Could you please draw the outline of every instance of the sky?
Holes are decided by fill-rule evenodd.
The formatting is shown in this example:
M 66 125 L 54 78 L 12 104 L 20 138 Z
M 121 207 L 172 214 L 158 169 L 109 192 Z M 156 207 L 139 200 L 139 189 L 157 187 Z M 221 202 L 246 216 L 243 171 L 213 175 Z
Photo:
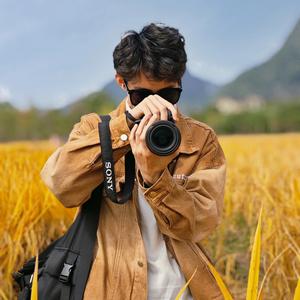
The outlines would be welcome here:
M 58 1 L 34 0 L 19 1 L 15 0 L 0 0 L 0 101 L 9 101 L 18 108 L 25 109 L 32 105 L 43 109 L 61 107 L 92 91 L 99 90 L 107 83 L 113 79 L 115 73 L 112 56 L 113 50 L 127 30 L 141 31 L 142 27 L 152 22 L 161 22 L 169 26 L 177 28 L 186 39 L 187 69 L 194 75 L 217 84 L 226 84 L 235 78 L 242 72 L 266 60 L 279 49 L 300 17 L 300 0 L 277 1 L 265 0 L 240 1 L 236 0 L 217 0 L 203 1 L 199 0 L 173 1 L 168 0 L 160 1 L 154 0 L 150 1 L 130 0 L 125 1 L 81 0 L 62 0 Z

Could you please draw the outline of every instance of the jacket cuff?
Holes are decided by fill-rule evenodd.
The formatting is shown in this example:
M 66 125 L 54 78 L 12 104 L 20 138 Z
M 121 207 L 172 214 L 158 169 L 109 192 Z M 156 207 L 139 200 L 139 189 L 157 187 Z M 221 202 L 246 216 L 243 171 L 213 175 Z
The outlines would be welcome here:
M 137 181 L 142 191 L 144 196 L 155 205 L 159 205 L 163 198 L 171 192 L 175 185 L 176 184 L 173 177 L 170 173 L 168 167 L 166 167 L 159 178 L 151 186 L 147 188 L 144 181 L 139 169 L 137 171 Z

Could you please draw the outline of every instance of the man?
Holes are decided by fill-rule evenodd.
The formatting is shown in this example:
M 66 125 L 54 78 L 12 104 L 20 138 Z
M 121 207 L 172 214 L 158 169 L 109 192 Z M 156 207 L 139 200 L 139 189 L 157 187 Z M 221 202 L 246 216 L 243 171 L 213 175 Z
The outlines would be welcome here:
M 143 28 L 140 33 L 130 30 L 113 51 L 116 83 L 129 93 L 111 114 L 110 124 L 117 192 L 121 191 L 121 185 L 125 180 L 124 157 L 128 151 L 132 151 L 136 164 L 136 178 L 131 199 L 122 205 L 114 203 L 107 196 L 102 199 L 101 212 L 93 263 L 85 290 L 84 299 L 111 299 L 115 300 L 132 299 L 174 299 L 180 289 L 195 271 L 194 276 L 181 299 L 223 299 L 219 288 L 207 265 L 208 258 L 199 242 L 212 232 L 220 222 L 222 213 L 226 171 L 225 156 L 214 131 L 207 125 L 182 114 L 176 105 L 180 97 L 181 79 L 185 71 L 186 58 L 183 36 L 174 28 L 152 23 Z M 80 122 L 75 124 L 66 143 L 58 148 L 48 159 L 41 172 L 42 179 L 57 198 L 66 207 L 79 207 L 88 200 L 93 189 L 104 180 L 101 152 L 98 130 L 99 114 L 91 113 L 82 116 Z M 179 148 L 172 154 L 165 156 L 156 155 L 149 150 L 145 142 L 145 134 L 150 125 L 159 120 L 167 120 L 167 110 L 170 111 L 181 134 L 181 142 Z M 141 119 L 139 125 L 134 125 L 130 118 Z M 126 110 L 130 113 L 129 117 L 125 114 Z

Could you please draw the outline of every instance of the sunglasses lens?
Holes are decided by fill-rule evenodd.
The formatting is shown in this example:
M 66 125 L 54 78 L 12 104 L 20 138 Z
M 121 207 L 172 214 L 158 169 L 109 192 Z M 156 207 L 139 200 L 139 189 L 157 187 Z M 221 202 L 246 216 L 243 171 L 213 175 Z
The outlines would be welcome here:
M 165 88 L 158 91 L 157 94 L 168 101 L 173 104 L 177 103 L 180 97 L 182 89 L 178 88 Z M 131 103 L 135 106 L 139 104 L 143 99 L 152 94 L 151 90 L 145 89 L 134 89 L 130 90 L 127 86 L 128 93 L 129 91 Z
M 173 104 L 177 103 L 180 97 L 181 91 L 179 89 L 169 88 L 171 89 L 166 89 L 161 91 L 158 93 L 160 96 L 168 101 Z
M 130 99 L 133 105 L 135 106 L 141 102 L 142 100 L 148 96 L 149 96 L 149 92 L 141 90 L 133 90 L 130 95 Z

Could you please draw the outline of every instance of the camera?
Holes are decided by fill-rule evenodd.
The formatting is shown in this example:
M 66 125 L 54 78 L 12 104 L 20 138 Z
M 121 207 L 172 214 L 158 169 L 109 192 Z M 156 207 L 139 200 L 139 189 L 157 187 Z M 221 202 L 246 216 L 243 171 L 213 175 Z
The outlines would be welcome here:
M 175 124 L 171 111 L 168 108 L 168 120 L 160 120 L 156 121 L 147 129 L 145 138 L 147 146 L 152 153 L 162 156 L 170 155 L 177 150 L 181 142 L 181 136 L 180 131 Z M 140 123 L 141 119 L 135 121 L 136 125 Z

